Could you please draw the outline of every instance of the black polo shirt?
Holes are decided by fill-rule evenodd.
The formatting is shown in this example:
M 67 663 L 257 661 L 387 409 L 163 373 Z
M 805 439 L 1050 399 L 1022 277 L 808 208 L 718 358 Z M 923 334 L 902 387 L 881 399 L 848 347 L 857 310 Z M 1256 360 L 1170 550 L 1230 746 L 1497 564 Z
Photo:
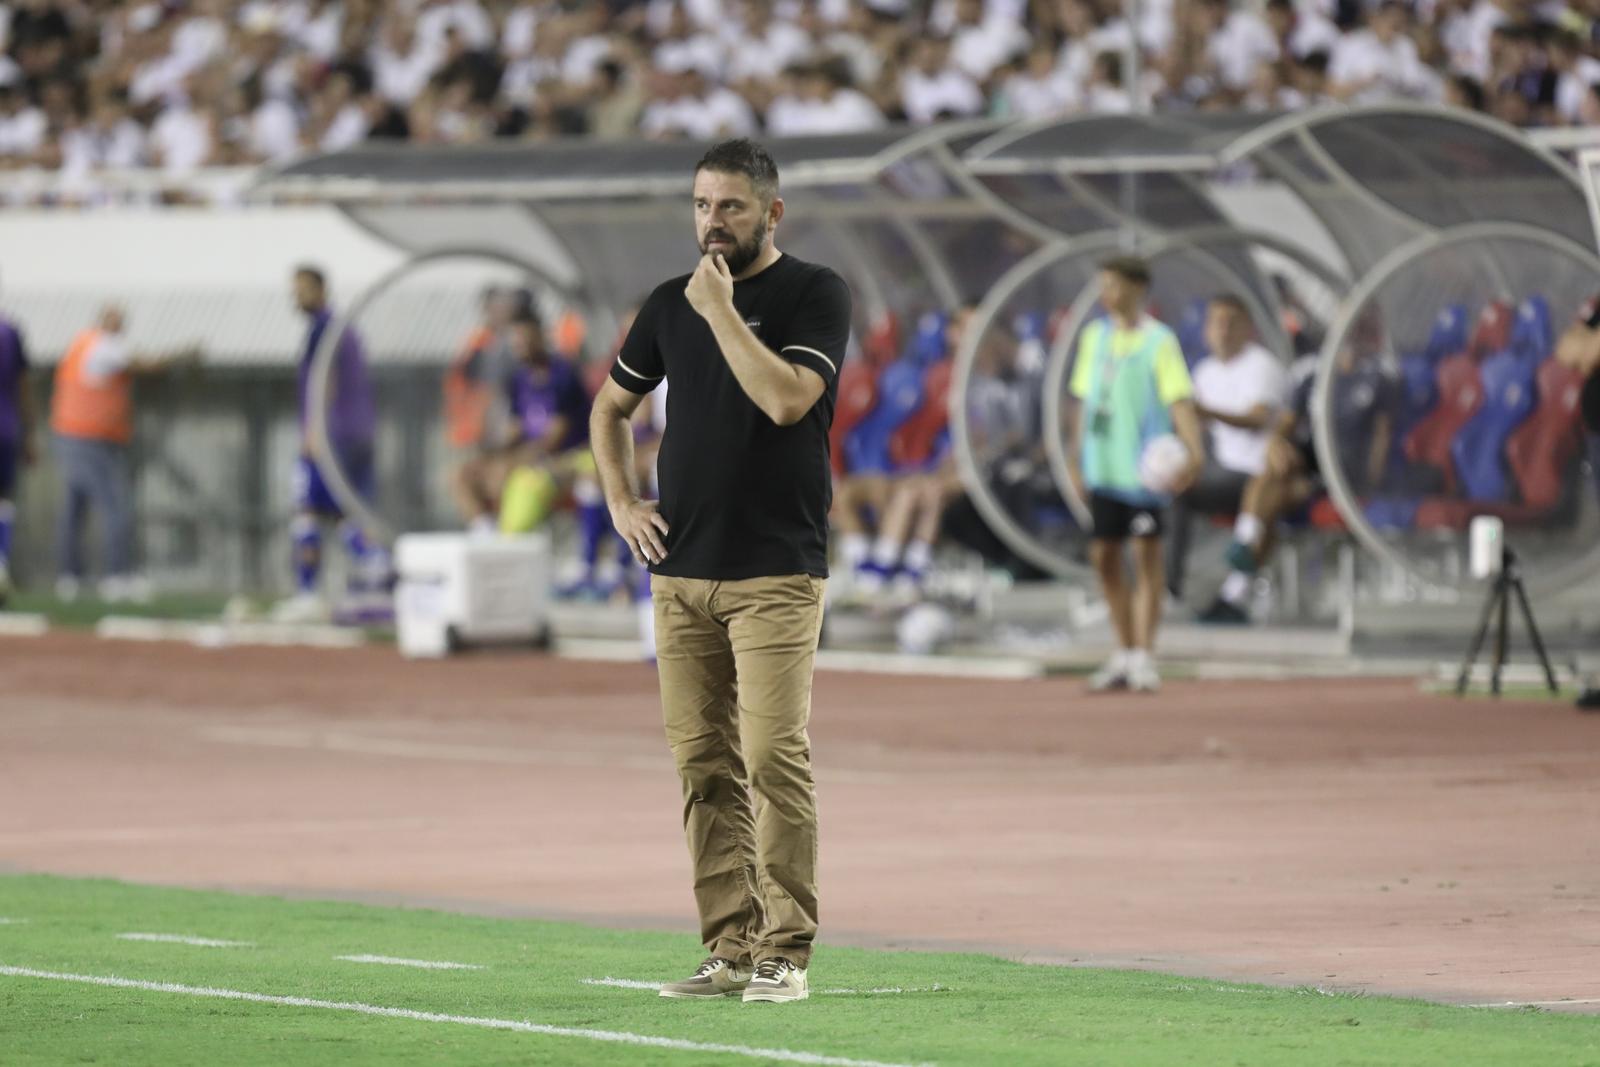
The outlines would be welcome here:
M 801 573 L 827 577 L 827 518 L 831 503 L 829 435 L 851 321 L 851 295 L 844 281 L 831 269 L 784 255 L 757 275 L 734 283 L 733 304 L 747 325 L 775 354 L 819 374 L 828 385 L 814 406 L 794 425 L 780 428 L 745 394 L 719 349 L 709 325 L 691 306 L 684 292 L 691 274 L 671 279 L 655 289 L 642 306 L 622 346 L 610 377 L 621 387 L 642 395 L 667 380 L 667 419 L 659 455 L 660 512 L 669 525 L 666 559 L 650 568 L 654 574 L 725 581 Z

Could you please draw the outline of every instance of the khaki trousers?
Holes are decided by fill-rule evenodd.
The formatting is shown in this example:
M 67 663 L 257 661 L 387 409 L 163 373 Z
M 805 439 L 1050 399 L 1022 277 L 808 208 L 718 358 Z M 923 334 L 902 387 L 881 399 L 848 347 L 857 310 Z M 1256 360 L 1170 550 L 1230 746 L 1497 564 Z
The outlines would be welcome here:
M 659 673 L 665 730 L 682 781 L 685 825 L 703 940 L 710 954 L 744 965 L 780 956 L 805 969 L 818 925 L 816 878 L 817 823 L 808 734 L 813 667 L 823 613 L 824 579 L 799 574 L 734 581 L 718 581 L 657 576 L 652 579 Z

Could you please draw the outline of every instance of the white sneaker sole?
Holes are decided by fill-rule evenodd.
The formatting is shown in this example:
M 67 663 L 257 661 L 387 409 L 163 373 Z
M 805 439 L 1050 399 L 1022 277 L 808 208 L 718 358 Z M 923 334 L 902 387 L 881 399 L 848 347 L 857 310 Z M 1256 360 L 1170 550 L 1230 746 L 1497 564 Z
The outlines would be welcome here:
M 804 989 L 797 995 L 792 995 L 786 992 L 758 992 L 746 991 L 743 996 L 743 1001 L 747 1003 L 786 1003 L 809 999 L 809 989 Z
M 724 992 L 696 993 L 673 991 L 663 989 L 658 991 L 658 997 L 673 999 L 718 999 L 730 997 L 744 997 L 744 990 L 732 990 Z

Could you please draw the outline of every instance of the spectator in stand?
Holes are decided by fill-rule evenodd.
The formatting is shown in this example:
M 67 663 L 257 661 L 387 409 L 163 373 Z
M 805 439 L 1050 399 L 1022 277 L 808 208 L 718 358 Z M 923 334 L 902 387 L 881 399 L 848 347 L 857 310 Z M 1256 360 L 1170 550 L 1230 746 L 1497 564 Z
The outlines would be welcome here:
M 985 108 L 985 100 L 977 82 L 951 62 L 949 39 L 929 36 L 918 39 L 910 47 L 910 63 L 900 78 L 901 105 L 906 116 L 912 123 L 925 124 L 945 117 L 969 117 L 981 114 Z
M 1049 41 L 1039 41 L 1034 43 L 1015 71 L 1002 82 L 1000 111 L 1006 116 L 1027 119 L 1036 119 L 1067 114 L 1077 109 L 1082 103 L 1080 88 L 1073 81 L 1064 63 L 1058 61 L 1057 51 Z
M 1398 0 L 1385 0 L 1368 18 L 1369 28 L 1346 35 L 1332 51 L 1328 73 L 1332 94 L 1340 100 L 1361 104 L 1400 98 L 1427 99 L 1434 89 L 1436 80 L 1420 61 L 1416 44 L 1407 34 L 1410 15 L 1405 5 Z

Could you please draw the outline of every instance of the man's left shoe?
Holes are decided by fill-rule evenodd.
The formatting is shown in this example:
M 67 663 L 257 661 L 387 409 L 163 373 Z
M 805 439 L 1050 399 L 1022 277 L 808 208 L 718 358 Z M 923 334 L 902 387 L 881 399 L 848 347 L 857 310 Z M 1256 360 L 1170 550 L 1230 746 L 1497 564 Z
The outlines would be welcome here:
M 775 957 L 759 963 L 743 994 L 743 1002 L 782 1003 L 807 999 L 809 995 L 806 970 L 797 968 L 787 958 Z
M 1579 710 L 1588 711 L 1600 711 L 1600 687 L 1592 687 L 1587 689 L 1578 697 L 1575 705 Z

